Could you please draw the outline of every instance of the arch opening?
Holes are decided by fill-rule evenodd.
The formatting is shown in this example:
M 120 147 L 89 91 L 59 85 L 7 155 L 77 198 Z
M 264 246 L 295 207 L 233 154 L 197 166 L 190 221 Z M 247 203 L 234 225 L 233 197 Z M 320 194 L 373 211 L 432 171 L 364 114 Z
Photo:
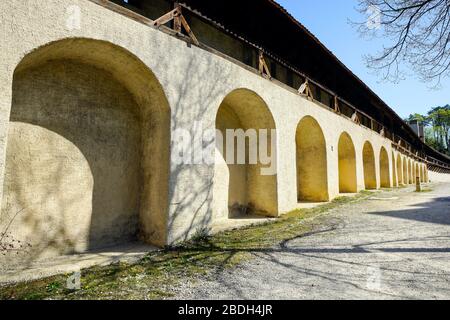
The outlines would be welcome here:
M 393 187 L 397 187 L 399 186 L 398 177 L 397 167 L 396 162 L 396 158 L 394 152 L 392 152 L 392 169 L 393 183 Z
M 408 171 L 407 158 L 405 157 L 403 157 L 403 184 L 405 185 L 409 184 Z
M 391 187 L 390 178 L 389 159 L 388 154 L 385 148 L 381 146 L 380 155 L 380 160 L 379 158 L 380 166 L 380 184 L 382 188 L 389 188 Z
M 265 216 L 278 216 L 277 187 L 277 177 L 276 172 L 269 174 L 264 173 L 264 168 L 274 167 L 277 163 L 265 164 L 261 157 L 260 150 L 264 141 L 260 140 L 259 134 L 267 130 L 267 153 L 272 159 L 276 159 L 276 148 L 275 123 L 269 108 L 262 98 L 254 92 L 247 89 L 237 89 L 227 95 L 219 107 L 216 118 L 216 128 L 221 134 L 221 139 L 217 139 L 215 174 L 214 183 L 215 219 L 233 219 L 246 217 L 250 215 Z M 245 146 L 239 147 L 239 140 L 234 136 L 228 136 L 227 132 L 237 134 L 239 129 L 245 136 Z M 238 161 L 238 152 L 245 152 L 245 162 Z M 251 161 L 251 149 L 256 153 L 256 161 Z
M 397 173 L 398 179 L 398 184 L 399 186 L 404 184 L 403 177 L 402 161 L 401 158 L 400 154 L 398 154 L 396 160 Z
M 15 69 L 13 84 L 13 95 L 9 127 L 2 212 L 6 220 L 17 212 L 21 212 L 11 227 L 16 238 L 31 244 L 33 259 L 86 251 L 139 240 L 161 246 L 166 245 L 170 133 L 170 109 L 162 87 L 150 69 L 136 57 L 124 49 L 108 42 L 78 38 L 58 41 L 37 49 L 26 56 Z
M 413 164 L 411 160 L 409 160 L 408 163 L 409 179 L 409 184 L 413 184 L 414 182 L 414 171 Z
M 352 139 L 348 133 L 345 132 L 341 134 L 338 144 L 338 155 L 339 177 L 339 193 L 356 193 L 357 191 L 356 159 L 356 154 L 354 145 Z
M 303 202 L 324 202 L 329 200 L 328 187 L 327 160 L 327 154 L 325 138 L 322 130 L 318 122 L 310 116 L 306 116 L 298 124 L 296 132 L 296 154 L 297 176 L 297 189 L 298 201 Z
M 364 144 L 363 151 L 363 166 L 364 170 L 365 188 L 368 190 L 372 190 L 377 189 L 376 170 L 375 161 L 375 157 L 373 148 L 369 141 Z

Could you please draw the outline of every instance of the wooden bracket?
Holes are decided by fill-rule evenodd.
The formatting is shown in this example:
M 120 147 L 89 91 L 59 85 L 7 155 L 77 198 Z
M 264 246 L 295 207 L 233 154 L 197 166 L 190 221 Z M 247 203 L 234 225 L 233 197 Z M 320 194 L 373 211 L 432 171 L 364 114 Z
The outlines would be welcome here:
M 361 124 L 359 117 L 356 111 L 355 111 L 352 116 L 351 118 L 352 120 L 353 121 L 358 124 Z
M 153 25 L 157 27 L 159 27 L 173 20 L 175 20 L 175 22 L 179 22 L 179 18 L 182 13 L 181 11 L 181 7 L 179 6 L 176 7 L 176 8 L 169 12 L 165 14 L 159 18 L 155 20 L 154 19 Z M 173 28 L 177 31 L 181 31 L 181 24 L 178 23 L 179 26 L 180 24 L 180 30 L 177 30 L 177 26 Z
M 182 13 L 182 9 L 180 5 L 176 5 L 174 9 L 154 21 L 153 25 L 158 28 L 162 25 L 166 24 L 171 21 L 174 20 L 174 29 L 177 33 L 181 33 L 183 27 L 191 39 L 194 44 L 198 46 L 200 44 L 198 40 L 195 36 L 185 18 Z
M 199 42 L 192 31 L 189 25 L 185 19 L 183 15 L 180 16 L 181 23 L 191 39 L 195 45 L 199 46 L 200 44 Z
M 266 75 L 269 79 L 272 78 L 270 71 L 264 57 L 264 55 L 262 51 L 260 51 L 259 54 L 259 72 L 262 76 Z
M 337 113 L 341 113 L 339 105 L 338 97 L 336 96 L 334 96 L 334 111 Z
M 312 92 L 310 88 L 309 81 L 307 78 L 306 81 L 302 84 L 298 90 L 299 93 L 303 95 L 306 95 L 308 99 L 313 100 L 313 96 Z
M 173 28 L 178 34 L 181 34 L 182 30 L 181 18 L 182 14 L 182 9 L 178 2 L 174 2 L 174 9 L 178 11 L 174 17 Z

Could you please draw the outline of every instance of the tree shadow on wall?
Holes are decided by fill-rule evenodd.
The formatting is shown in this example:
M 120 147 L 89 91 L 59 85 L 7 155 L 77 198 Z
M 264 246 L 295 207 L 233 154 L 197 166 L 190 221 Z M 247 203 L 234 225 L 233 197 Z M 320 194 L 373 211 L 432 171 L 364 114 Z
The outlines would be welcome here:
M 140 173 L 140 126 L 138 108 L 131 95 L 106 72 L 87 65 L 74 63 L 70 61 L 56 61 L 16 75 L 14 83 L 5 185 L 5 192 L 7 196 L 6 213 L 9 217 L 17 210 L 24 209 L 13 226 L 20 236 L 31 237 L 33 245 L 30 261 L 40 256 L 77 252 L 109 246 L 136 239 L 139 213 Z
M 178 79 L 175 85 L 176 96 L 171 106 L 172 110 L 171 127 L 174 128 L 187 130 L 193 135 L 195 131 L 194 122 L 201 122 L 203 129 L 216 129 L 216 114 L 220 104 L 229 92 L 222 89 L 227 86 L 233 89 L 230 64 L 219 64 L 214 61 L 218 58 L 210 54 L 206 63 L 204 59 L 197 59 L 193 53 L 186 65 L 182 70 L 171 65 L 166 66 L 169 74 L 175 73 L 184 75 Z M 177 242 L 184 241 L 196 233 L 208 228 L 212 222 L 212 213 L 214 165 L 204 163 L 202 164 L 172 164 L 170 177 L 169 202 L 169 211 L 171 215 L 168 222 L 168 230 L 177 234 L 172 238 L 169 242 Z M 203 141 L 202 150 L 215 149 L 215 138 L 208 141 Z M 190 101 L 189 107 L 185 102 Z M 176 146 L 172 145 L 172 152 Z
M 83 63 L 70 60 L 54 60 L 16 73 L 13 88 L 13 100 L 5 182 L 6 205 L 3 209 L 2 220 L 6 221 L 19 211 L 23 210 L 11 227 L 20 236 L 33 238 L 34 246 L 28 258 L 29 262 L 46 255 L 55 255 L 96 249 L 135 240 L 138 236 L 139 211 L 142 201 L 139 197 L 143 185 L 141 140 L 142 120 L 133 95 L 107 71 Z M 174 86 L 177 94 L 172 106 L 171 127 L 187 129 L 192 132 L 194 121 L 203 121 L 204 128 L 215 129 L 215 114 L 220 102 L 228 92 L 223 92 L 222 85 L 229 82 L 229 68 L 218 65 L 211 56 L 207 63 L 198 60 L 192 55 L 183 71 L 169 63 L 160 70 L 183 75 Z M 168 230 L 184 229 L 174 241 L 182 241 L 211 223 L 212 181 L 214 166 L 205 164 L 195 165 L 184 164 L 171 168 L 169 198 L 170 210 L 173 214 L 167 222 Z M 203 148 L 216 144 L 213 140 L 204 142 Z M 192 109 L 185 105 L 186 100 L 191 102 Z M 168 192 L 161 186 L 161 193 Z M 221 75 L 214 78 L 211 74 Z

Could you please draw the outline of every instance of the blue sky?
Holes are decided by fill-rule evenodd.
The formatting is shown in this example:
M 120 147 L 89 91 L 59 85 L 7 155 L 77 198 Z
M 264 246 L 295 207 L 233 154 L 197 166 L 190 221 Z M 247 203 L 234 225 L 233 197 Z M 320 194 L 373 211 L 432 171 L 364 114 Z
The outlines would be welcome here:
M 363 57 L 366 54 L 373 54 L 382 49 L 383 39 L 378 39 L 369 41 L 361 38 L 353 26 L 347 21 L 364 21 L 365 17 L 360 15 L 355 8 L 357 0 L 276 0 L 283 6 L 298 20 L 304 25 L 348 67 L 360 78 L 392 108 L 403 118 L 412 113 L 425 113 L 432 107 L 450 104 L 450 79 L 443 80 L 441 89 L 432 89 L 430 84 L 423 83 L 412 73 L 399 83 L 385 82 L 371 70 L 366 67 Z

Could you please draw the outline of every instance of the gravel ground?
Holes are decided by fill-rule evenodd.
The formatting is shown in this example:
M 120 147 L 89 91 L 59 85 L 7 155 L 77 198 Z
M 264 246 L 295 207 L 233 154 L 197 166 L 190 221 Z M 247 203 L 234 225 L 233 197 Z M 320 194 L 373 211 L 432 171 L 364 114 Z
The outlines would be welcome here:
M 236 268 L 219 272 L 206 279 L 198 279 L 181 287 L 174 299 L 375 299 L 450 299 L 450 183 L 431 185 L 432 192 L 415 193 L 411 187 L 395 191 L 378 193 L 366 200 L 344 206 L 329 212 L 327 222 L 310 235 L 292 240 L 281 247 L 252 253 L 255 258 Z

